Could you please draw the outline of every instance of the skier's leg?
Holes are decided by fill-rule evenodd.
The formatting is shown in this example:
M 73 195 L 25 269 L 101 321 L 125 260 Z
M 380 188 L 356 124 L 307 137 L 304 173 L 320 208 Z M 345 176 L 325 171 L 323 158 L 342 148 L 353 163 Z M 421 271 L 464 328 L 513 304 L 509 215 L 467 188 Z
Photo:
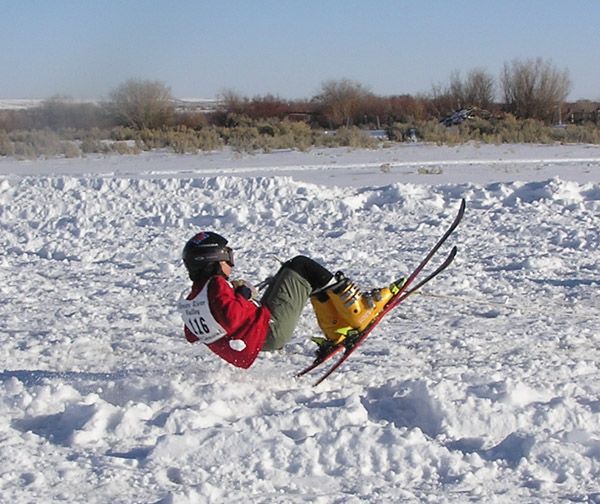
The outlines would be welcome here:
M 314 290 L 322 287 L 328 283 L 333 276 L 327 269 L 311 259 L 303 256 L 297 256 L 282 265 L 280 269 L 273 279 L 262 298 L 261 303 L 267 306 L 271 313 L 271 320 L 270 329 L 263 350 L 270 351 L 282 348 L 291 338 L 302 311 L 310 295 Z
M 313 291 L 321 288 L 327 285 L 333 277 L 333 274 L 327 269 L 317 262 L 305 256 L 299 255 L 284 263 L 282 267 L 286 267 L 292 269 L 309 282 Z

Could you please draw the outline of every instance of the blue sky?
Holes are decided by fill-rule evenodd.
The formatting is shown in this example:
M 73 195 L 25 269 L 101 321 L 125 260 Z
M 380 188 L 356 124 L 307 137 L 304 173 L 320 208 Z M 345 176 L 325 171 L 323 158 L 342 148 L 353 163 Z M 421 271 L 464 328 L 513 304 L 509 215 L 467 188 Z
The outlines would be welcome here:
M 505 62 L 540 57 L 553 63 L 559 70 L 568 69 L 573 85 L 570 99 L 600 99 L 600 0 L 395 0 L 225 0 L 213 1 L 169 0 L 0 0 L 0 98 L 45 98 L 56 95 L 78 98 L 104 98 L 118 85 L 130 78 L 156 80 L 166 83 L 177 97 L 212 98 L 228 88 L 246 96 L 273 94 L 286 98 L 311 98 L 325 80 L 346 78 L 357 81 L 379 95 L 430 93 L 433 84 L 446 84 L 453 70 L 465 73 L 479 67 L 497 78 Z

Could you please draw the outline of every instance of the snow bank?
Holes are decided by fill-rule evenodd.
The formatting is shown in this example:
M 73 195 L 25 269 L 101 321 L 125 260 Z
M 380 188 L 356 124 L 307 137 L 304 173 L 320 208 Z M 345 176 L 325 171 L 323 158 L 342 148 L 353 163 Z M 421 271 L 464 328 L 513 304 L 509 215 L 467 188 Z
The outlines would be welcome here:
M 283 178 L 113 178 L 63 176 L 6 178 L 0 182 L 0 315 L 2 319 L 0 355 L 0 486 L 4 500 L 16 503 L 51 501 L 183 503 L 210 502 L 557 502 L 600 502 L 599 304 L 600 232 L 600 185 L 553 178 L 542 182 L 419 185 L 400 183 L 368 187 L 326 187 Z M 182 243 L 198 228 L 213 228 L 228 236 L 237 253 L 236 273 L 258 282 L 277 268 L 277 259 L 304 252 L 368 287 L 384 284 L 413 268 L 450 220 L 463 196 L 469 208 L 452 242 L 460 247 L 455 265 L 422 295 L 401 306 L 337 373 L 315 390 L 309 377 L 297 381 L 292 375 L 310 361 L 316 322 L 307 307 L 292 344 L 280 353 L 263 355 L 249 371 L 237 370 L 182 339 L 175 301 L 187 283 L 179 258 Z

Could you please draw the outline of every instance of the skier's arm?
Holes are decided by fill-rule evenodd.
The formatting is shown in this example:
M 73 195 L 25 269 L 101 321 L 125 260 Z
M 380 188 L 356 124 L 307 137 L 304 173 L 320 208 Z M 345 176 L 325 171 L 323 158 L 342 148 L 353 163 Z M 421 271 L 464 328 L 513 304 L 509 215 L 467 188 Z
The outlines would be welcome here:
M 259 306 L 245 296 L 245 292 L 237 292 L 231 284 L 220 277 L 215 277 L 211 281 L 208 287 L 208 295 L 211 312 L 217 321 L 226 331 L 228 335 L 233 335 L 239 332 L 240 328 L 250 322 L 256 317 Z
M 267 308 L 248 300 L 240 293 L 236 293 L 230 283 L 220 276 L 212 279 L 208 287 L 208 295 L 211 311 L 216 321 L 227 331 L 227 336 L 215 342 L 208 345 L 211 350 L 227 361 L 239 367 L 246 368 L 252 364 L 264 344 L 266 337 L 270 315 Z

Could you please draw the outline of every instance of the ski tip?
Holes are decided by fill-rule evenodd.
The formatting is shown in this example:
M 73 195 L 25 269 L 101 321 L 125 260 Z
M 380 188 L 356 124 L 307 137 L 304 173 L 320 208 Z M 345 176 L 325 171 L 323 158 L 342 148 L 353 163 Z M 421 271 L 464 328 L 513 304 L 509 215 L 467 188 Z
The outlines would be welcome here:
M 325 381 L 325 379 L 329 377 L 331 373 L 332 372 L 327 372 L 326 374 L 321 377 L 312 384 L 312 387 L 316 387 L 318 386 Z

